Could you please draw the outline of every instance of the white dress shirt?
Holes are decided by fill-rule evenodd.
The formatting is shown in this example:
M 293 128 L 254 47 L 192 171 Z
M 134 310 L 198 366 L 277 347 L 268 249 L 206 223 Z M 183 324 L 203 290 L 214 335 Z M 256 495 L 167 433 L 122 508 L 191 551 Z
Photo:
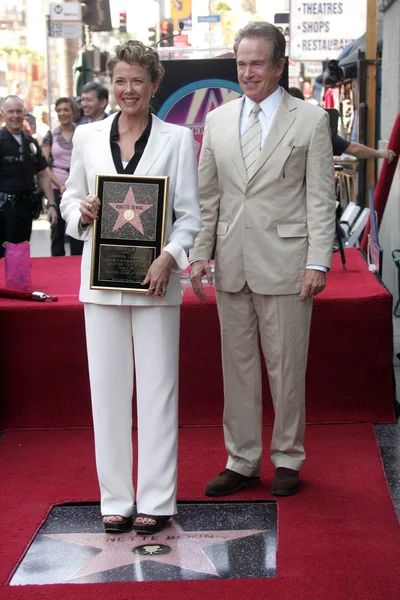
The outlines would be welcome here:
M 261 148 L 265 139 L 265 138 L 269 131 L 274 117 L 281 100 L 283 94 L 282 90 L 279 86 L 277 90 L 270 95 L 259 104 L 261 110 L 258 114 L 261 126 Z M 242 136 L 245 130 L 248 119 L 252 110 L 256 103 L 245 95 L 241 114 L 240 125 L 240 136 Z

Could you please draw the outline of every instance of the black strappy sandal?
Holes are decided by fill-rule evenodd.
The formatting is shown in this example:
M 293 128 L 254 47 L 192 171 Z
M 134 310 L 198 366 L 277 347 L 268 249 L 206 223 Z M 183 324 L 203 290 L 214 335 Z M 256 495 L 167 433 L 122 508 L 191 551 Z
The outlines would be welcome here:
M 133 530 L 138 533 L 148 534 L 160 532 L 171 517 L 172 516 L 168 516 L 148 515 L 143 513 L 139 513 L 136 518 L 133 526 Z M 135 522 L 137 518 L 145 518 L 154 520 L 156 522 L 153 524 L 140 524 Z
M 132 516 L 127 517 L 122 517 L 123 521 L 113 521 L 103 522 L 104 528 L 106 533 L 123 533 L 132 530 L 133 522 Z M 103 518 L 108 517 L 112 517 L 119 516 L 121 515 L 103 515 Z

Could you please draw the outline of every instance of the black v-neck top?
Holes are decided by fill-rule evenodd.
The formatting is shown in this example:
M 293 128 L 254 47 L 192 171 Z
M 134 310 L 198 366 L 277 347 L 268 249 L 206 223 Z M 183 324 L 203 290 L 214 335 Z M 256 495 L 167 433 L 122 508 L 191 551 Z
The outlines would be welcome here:
M 121 157 L 120 148 L 118 144 L 119 137 L 118 124 L 118 120 L 122 112 L 121 110 L 113 120 L 110 133 L 110 143 L 112 155 L 115 167 L 118 174 L 133 175 L 142 156 L 148 142 L 151 131 L 152 123 L 152 117 L 149 113 L 149 122 L 139 139 L 136 142 L 134 148 L 134 153 L 125 169 L 122 164 Z

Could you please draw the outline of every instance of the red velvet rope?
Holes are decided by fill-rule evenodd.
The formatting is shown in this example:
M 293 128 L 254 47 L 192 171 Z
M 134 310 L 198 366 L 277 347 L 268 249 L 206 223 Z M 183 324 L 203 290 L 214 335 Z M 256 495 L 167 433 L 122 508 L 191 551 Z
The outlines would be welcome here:
M 13 299 L 17 299 L 35 301 L 51 301 L 53 302 L 58 300 L 58 298 L 54 296 L 49 296 L 42 300 L 37 298 L 33 296 L 34 291 L 25 291 L 6 288 L 0 288 L 0 297 Z
M 378 226 L 379 228 L 383 215 L 387 201 L 399 158 L 400 148 L 400 112 L 397 117 L 389 139 L 388 148 L 394 151 L 396 155 L 392 162 L 389 164 L 387 159 L 384 160 L 375 190 L 374 195 L 374 204 L 377 217 Z M 361 249 L 367 253 L 368 235 L 370 231 L 371 224 L 369 219 L 365 228 L 361 244 Z

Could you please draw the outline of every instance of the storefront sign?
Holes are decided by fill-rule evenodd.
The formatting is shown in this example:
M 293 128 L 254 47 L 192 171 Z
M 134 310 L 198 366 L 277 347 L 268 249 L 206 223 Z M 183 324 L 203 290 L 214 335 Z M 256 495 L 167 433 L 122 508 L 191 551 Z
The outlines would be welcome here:
M 365 33 L 366 29 L 366 10 L 367 0 L 344 0 L 337 2 L 306 2 L 299 0 L 291 0 L 290 21 L 290 56 L 291 60 L 310 61 L 322 61 L 332 59 L 336 59 L 344 48 L 353 41 Z

